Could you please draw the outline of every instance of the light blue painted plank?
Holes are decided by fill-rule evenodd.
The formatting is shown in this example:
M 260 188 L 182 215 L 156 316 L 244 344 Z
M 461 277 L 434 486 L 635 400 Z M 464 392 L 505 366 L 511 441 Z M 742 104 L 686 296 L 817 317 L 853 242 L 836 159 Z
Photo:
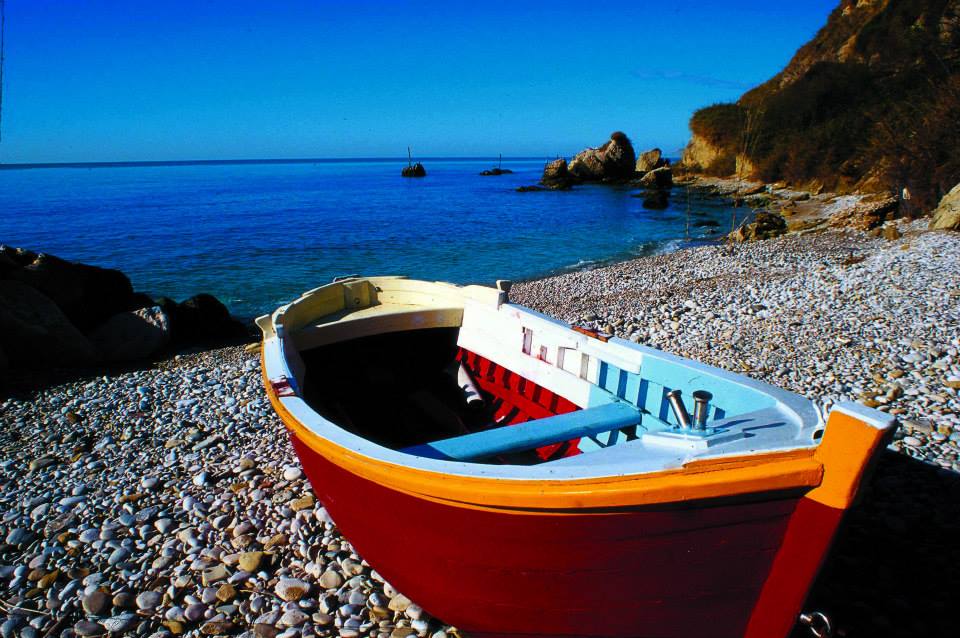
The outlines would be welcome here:
M 662 393 L 660 397 L 654 396 L 654 385 L 658 384 L 665 389 L 682 389 L 688 412 L 693 413 L 692 391 L 705 390 L 713 394 L 712 404 L 714 409 L 721 408 L 720 414 L 713 414 L 713 418 L 729 417 L 774 407 L 777 402 L 772 396 L 722 377 L 704 373 L 695 369 L 650 357 L 645 357 L 641 367 L 643 378 L 650 382 L 651 387 L 644 406 L 651 412 L 673 422 L 672 416 L 668 416 L 669 410 Z
M 636 374 L 628 373 L 625 386 L 623 398 L 634 405 L 639 407 L 640 405 L 639 398 L 641 390 L 641 377 Z
M 527 450 L 580 437 L 585 437 L 639 423 L 642 417 L 635 407 L 625 402 L 615 402 L 609 404 L 527 422 L 405 448 L 403 452 L 421 457 L 467 461 L 507 453 Z

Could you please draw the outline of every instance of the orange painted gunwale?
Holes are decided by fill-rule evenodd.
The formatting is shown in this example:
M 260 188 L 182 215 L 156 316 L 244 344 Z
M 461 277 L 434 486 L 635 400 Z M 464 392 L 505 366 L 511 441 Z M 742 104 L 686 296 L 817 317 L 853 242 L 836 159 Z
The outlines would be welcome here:
M 408 467 L 362 455 L 321 437 L 301 423 L 283 406 L 266 377 L 265 369 L 261 365 L 266 392 L 275 410 L 288 430 L 316 453 L 349 472 L 395 490 L 421 498 L 468 508 L 536 512 L 631 507 L 695 501 L 820 486 L 823 478 L 823 465 L 816 457 L 814 448 L 694 461 L 678 469 L 622 476 L 559 480 L 533 480 L 462 476 Z

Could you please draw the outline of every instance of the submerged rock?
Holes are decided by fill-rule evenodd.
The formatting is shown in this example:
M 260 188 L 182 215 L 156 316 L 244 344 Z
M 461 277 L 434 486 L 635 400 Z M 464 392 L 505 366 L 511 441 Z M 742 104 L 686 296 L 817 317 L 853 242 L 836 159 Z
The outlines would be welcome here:
M 669 196 L 667 191 L 661 190 L 649 190 L 639 196 L 643 199 L 642 204 L 644 208 L 655 210 L 661 210 L 666 209 L 669 205 Z
M 485 170 L 480 173 L 481 176 L 496 176 L 504 174 L 511 174 L 514 172 L 509 169 L 504 169 L 497 167 Z

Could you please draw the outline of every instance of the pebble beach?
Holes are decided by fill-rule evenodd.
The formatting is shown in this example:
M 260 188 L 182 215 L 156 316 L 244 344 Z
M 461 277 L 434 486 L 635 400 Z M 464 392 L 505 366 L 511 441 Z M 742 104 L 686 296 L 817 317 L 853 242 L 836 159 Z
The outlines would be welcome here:
M 103 635 L 162 636 L 236 635 L 261 637 L 359 636 L 452 638 L 461 635 L 391 587 L 357 554 L 314 498 L 281 425 L 262 390 L 257 348 L 240 346 L 175 356 L 147 367 L 13 388 L 0 403 L 0 638 Z M 758 378 L 814 399 L 824 411 L 839 401 L 855 400 L 899 416 L 903 425 L 881 461 L 859 508 L 851 513 L 810 597 L 810 607 L 828 613 L 843 636 L 949 635 L 956 630 L 948 618 L 960 577 L 960 269 L 960 236 L 902 222 L 898 239 L 890 240 L 847 229 L 734 245 L 705 246 L 514 285 L 510 299 L 571 322 L 586 324 L 631 340 Z

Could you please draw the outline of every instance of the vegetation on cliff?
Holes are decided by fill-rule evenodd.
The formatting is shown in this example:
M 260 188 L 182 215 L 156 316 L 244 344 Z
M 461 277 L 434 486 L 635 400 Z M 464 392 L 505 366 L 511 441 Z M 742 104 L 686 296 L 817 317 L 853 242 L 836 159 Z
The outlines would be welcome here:
M 735 104 L 716 104 L 695 112 L 690 123 L 697 144 L 712 149 L 699 169 L 718 176 L 735 173 L 737 156 L 746 159 L 740 171 L 768 182 L 783 180 L 797 184 L 816 182 L 833 189 L 910 190 L 913 204 L 929 210 L 960 178 L 960 117 L 960 0 L 843 0 L 814 39 L 801 48 L 781 73 L 743 95 Z

